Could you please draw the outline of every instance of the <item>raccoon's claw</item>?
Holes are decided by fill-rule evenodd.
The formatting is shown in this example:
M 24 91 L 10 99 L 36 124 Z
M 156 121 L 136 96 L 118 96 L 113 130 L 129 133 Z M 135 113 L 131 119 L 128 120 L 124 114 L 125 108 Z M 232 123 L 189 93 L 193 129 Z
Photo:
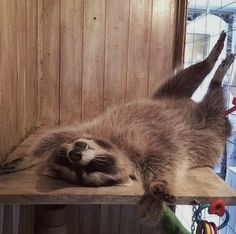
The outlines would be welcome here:
M 231 54 L 227 56 L 225 60 L 223 60 L 220 66 L 220 67 L 224 68 L 228 70 L 228 69 L 233 62 L 235 58 L 235 54 L 232 54 L 231 52 Z
M 159 199 L 171 204 L 175 202 L 176 201 L 176 197 L 170 193 L 168 188 L 167 187 L 167 182 L 158 182 L 160 183 L 155 183 L 155 185 L 151 187 L 151 189 L 150 190 L 152 195 L 158 199 Z
M 140 205 L 139 214 L 137 220 L 140 223 L 149 226 L 155 226 L 159 223 L 161 215 L 163 211 L 163 202 L 154 198 L 152 195 L 144 195 L 140 201 L 139 204 Z
M 17 166 L 23 159 L 24 158 L 18 158 L 14 160 L 13 161 L 8 163 L 4 163 L 4 164 L 0 166 L 0 174 L 4 174 L 9 173 L 15 170 Z
M 234 61 L 235 57 L 235 54 L 231 54 L 227 56 L 221 63 L 217 69 L 214 76 L 213 75 L 212 83 L 216 83 L 221 84 L 222 81 L 227 71 L 231 65 Z
M 224 42 L 226 37 L 226 33 L 223 31 L 222 31 L 219 38 L 217 42 L 207 59 L 211 64 L 211 62 L 215 63 L 215 60 L 216 62 L 220 54 L 221 53 L 224 46 Z

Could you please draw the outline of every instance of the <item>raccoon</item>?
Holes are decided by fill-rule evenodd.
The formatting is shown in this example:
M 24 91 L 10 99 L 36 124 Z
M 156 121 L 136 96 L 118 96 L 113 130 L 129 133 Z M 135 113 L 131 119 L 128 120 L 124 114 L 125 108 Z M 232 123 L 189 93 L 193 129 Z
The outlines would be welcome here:
M 76 184 L 86 186 L 106 186 L 124 184 L 128 184 L 136 179 L 141 181 L 145 192 L 140 202 L 142 212 L 139 219 L 149 225 L 155 225 L 158 221 L 163 208 L 163 202 L 170 203 L 176 202 L 172 193 L 173 189 L 187 172 L 188 168 L 199 167 L 212 167 L 219 159 L 223 152 L 226 138 L 230 135 L 231 129 L 230 123 L 224 116 L 224 101 L 221 83 L 228 69 L 234 60 L 234 54 L 229 54 L 216 71 L 209 86 L 207 93 L 201 102 L 197 103 L 192 100 L 191 96 L 214 66 L 224 46 L 226 33 L 222 32 L 215 46 L 206 59 L 185 69 L 179 71 L 168 80 L 154 93 L 152 97 L 127 103 L 113 107 L 91 121 L 69 127 L 56 129 L 54 132 L 46 134 L 29 152 L 27 156 L 4 164 L 0 167 L 0 174 L 8 173 L 29 167 L 44 160 L 47 168 L 46 173 L 54 177 Z

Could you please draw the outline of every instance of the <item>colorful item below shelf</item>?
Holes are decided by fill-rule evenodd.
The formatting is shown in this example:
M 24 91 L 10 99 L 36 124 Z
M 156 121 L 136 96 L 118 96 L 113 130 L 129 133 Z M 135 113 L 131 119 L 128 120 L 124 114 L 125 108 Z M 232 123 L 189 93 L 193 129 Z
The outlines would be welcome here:
M 225 204 L 223 200 L 221 199 L 216 199 L 212 202 L 211 202 L 210 206 L 208 208 L 208 213 L 211 214 L 215 214 L 221 217 L 224 215 L 225 211 Z
M 217 234 L 217 230 L 216 226 L 213 222 L 209 222 L 205 220 L 201 220 L 197 226 L 196 233 L 197 234 L 203 234 L 201 233 L 208 234 Z
M 166 205 L 165 204 L 164 211 L 164 212 L 162 216 L 160 221 L 163 228 L 166 234 L 180 233 L 183 234 L 190 234 L 190 233 L 182 224 L 178 219 L 173 211 Z
M 217 229 L 218 230 L 222 229 L 228 224 L 230 217 L 228 210 L 225 209 L 225 205 L 223 200 L 221 199 L 216 199 L 209 205 L 200 205 L 199 207 L 194 213 L 195 220 L 197 224 L 197 230 L 196 234 L 199 233 L 204 230 L 204 233 L 209 234 L 207 233 L 217 233 Z M 212 222 L 207 222 L 206 220 L 202 220 L 200 215 L 202 211 L 203 210 L 207 208 L 208 208 L 208 213 L 217 215 L 221 218 L 224 214 L 225 215 L 224 222 L 220 225 L 218 227 Z
M 224 112 L 225 117 L 226 116 L 230 114 L 236 110 L 236 97 L 234 97 L 232 101 L 232 103 L 234 106 Z

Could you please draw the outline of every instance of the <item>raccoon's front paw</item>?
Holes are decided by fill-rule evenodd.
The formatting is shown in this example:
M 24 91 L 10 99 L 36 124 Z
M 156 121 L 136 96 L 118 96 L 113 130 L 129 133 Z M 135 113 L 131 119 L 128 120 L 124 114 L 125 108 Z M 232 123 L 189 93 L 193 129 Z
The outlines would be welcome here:
M 140 207 L 139 211 L 139 215 L 137 220 L 141 223 L 148 226 L 155 226 L 159 223 L 161 215 L 162 215 L 163 211 L 163 203 L 162 201 L 155 198 L 151 195 L 144 195 L 140 201 L 139 202 Z
M 17 158 L 10 162 L 4 163 L 1 165 L 0 166 L 0 175 L 3 174 L 11 173 L 12 172 L 16 170 L 16 169 L 21 163 L 24 159 L 25 158 Z
M 168 183 L 165 181 L 160 181 L 155 183 L 150 186 L 150 191 L 152 195 L 158 199 L 159 199 L 171 204 L 175 202 L 176 200 L 175 196 L 171 194 L 168 188 Z

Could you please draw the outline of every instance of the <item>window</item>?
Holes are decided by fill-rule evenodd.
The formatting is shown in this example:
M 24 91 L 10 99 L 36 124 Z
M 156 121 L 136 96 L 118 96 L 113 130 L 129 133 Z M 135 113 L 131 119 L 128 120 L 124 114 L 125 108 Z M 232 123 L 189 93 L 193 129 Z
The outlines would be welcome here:
M 225 58 L 227 54 L 236 52 L 236 1 L 228 0 L 188 0 L 188 13 L 186 33 L 185 54 L 184 66 L 187 67 L 190 65 L 203 60 L 209 53 L 215 44 L 222 30 L 226 31 L 227 35 L 224 49 L 221 54 L 219 59 L 213 71 L 208 76 L 191 98 L 196 101 L 201 101 L 207 90 L 210 81 L 216 69 L 221 62 L 221 60 Z M 223 159 L 215 168 L 216 172 L 231 186 L 236 190 L 236 113 L 232 113 L 228 117 L 232 124 L 233 128 L 232 136 L 227 140 Z M 223 82 L 225 97 L 227 108 L 231 108 L 234 95 L 236 98 L 236 61 L 226 75 Z M 190 230 L 192 211 L 190 206 L 176 206 L 176 213 L 185 226 Z M 236 233 L 236 221 L 231 218 L 230 224 L 219 233 L 224 234 L 229 233 L 231 234 Z M 228 207 L 232 217 L 236 217 L 236 207 Z M 218 224 L 222 221 L 217 216 L 213 221 Z

